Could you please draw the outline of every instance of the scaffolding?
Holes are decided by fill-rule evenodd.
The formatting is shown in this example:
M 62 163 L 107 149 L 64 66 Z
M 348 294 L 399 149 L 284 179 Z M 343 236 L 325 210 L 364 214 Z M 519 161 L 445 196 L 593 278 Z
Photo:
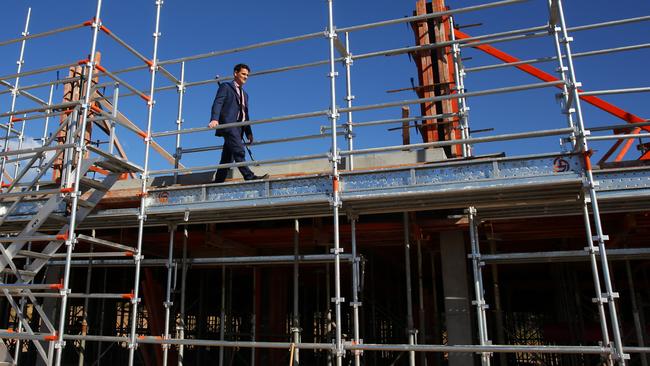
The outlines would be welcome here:
M 366 352 L 408 351 L 409 365 L 427 364 L 421 353 L 478 353 L 482 366 L 490 365 L 496 353 L 579 354 L 601 356 L 606 364 L 626 365 L 630 354 L 650 352 L 650 347 L 630 347 L 623 344 L 617 295 L 612 282 L 599 202 L 602 191 L 597 181 L 620 179 L 609 188 L 620 195 L 606 198 L 619 210 L 642 209 L 649 193 L 642 191 L 639 206 L 621 202 L 638 191 L 626 192 L 627 180 L 643 181 L 639 189 L 648 189 L 650 170 L 642 167 L 631 171 L 594 172 L 589 141 L 613 140 L 627 152 L 634 140 L 646 137 L 650 122 L 628 113 L 623 117 L 595 96 L 650 91 L 648 87 L 593 91 L 581 91 L 573 58 L 648 48 L 648 44 L 572 53 L 570 32 L 650 20 L 647 16 L 568 28 L 561 0 L 548 0 L 548 17 L 546 25 L 472 37 L 458 30 L 453 18 L 464 13 L 518 4 L 525 0 L 506 0 L 449 10 L 426 11 L 407 17 L 340 28 L 335 27 L 333 0 L 327 0 L 328 30 L 164 61 L 158 59 L 162 1 L 156 0 L 152 57 L 145 57 L 101 22 L 102 0 L 98 0 L 94 17 L 88 22 L 29 35 L 30 9 L 20 38 L 0 42 L 0 46 L 21 43 L 16 73 L 0 77 L 11 96 L 10 110 L 0 116 L 6 119 L 0 175 L 3 179 L 0 258 L 4 275 L 0 288 L 18 321 L 17 328 L 0 331 L 0 339 L 13 341 L 13 356 L 4 343 L 5 362 L 20 364 L 21 342 L 31 342 L 45 365 L 64 365 L 64 353 L 71 352 L 67 342 L 82 342 L 79 365 L 88 357 L 83 351 L 85 342 L 124 344 L 128 349 L 128 366 L 135 365 L 138 346 L 150 344 L 162 348 L 161 364 L 169 364 L 169 350 L 175 346 L 182 366 L 185 347 L 219 347 L 219 365 L 224 365 L 224 348 L 250 348 L 250 364 L 255 364 L 255 349 L 288 349 L 291 364 L 299 363 L 301 350 L 325 350 L 337 366 L 349 361 L 360 366 Z M 330 88 L 327 109 L 203 128 L 183 128 L 184 96 L 187 88 L 228 81 L 231 77 L 188 82 L 185 75 L 189 62 L 310 39 L 326 39 L 329 58 L 319 61 L 253 72 L 251 77 L 326 65 Z M 590 265 L 602 338 L 599 346 L 525 345 L 493 344 L 488 333 L 483 267 L 488 263 L 513 263 L 551 257 L 556 258 L 587 257 Z M 422 210 L 442 197 L 440 186 L 475 181 L 476 195 L 436 203 L 435 207 L 463 207 L 469 230 L 478 344 L 422 344 L 424 326 L 415 324 L 410 260 L 413 242 L 417 245 L 419 299 L 423 298 L 420 236 L 408 211 Z M 227 266 L 293 264 L 293 315 L 287 342 L 257 341 L 254 325 L 249 340 L 226 340 L 222 324 L 219 339 L 186 339 L 185 288 L 189 265 L 222 266 L 220 322 L 225 322 Z M 402 344 L 365 344 L 359 329 L 361 258 L 357 251 L 356 226 L 359 215 L 374 212 L 403 212 L 407 335 Z M 482 255 L 479 240 L 482 220 L 519 215 L 529 207 L 513 207 L 510 212 L 486 203 L 495 190 L 512 189 L 519 201 L 536 193 L 538 200 L 549 199 L 551 190 L 563 191 L 556 213 L 580 212 L 584 219 L 586 246 L 583 252 L 549 253 Z M 259 141 L 254 144 L 276 144 L 315 139 L 330 139 L 329 151 L 315 154 L 206 166 L 184 166 L 181 161 L 186 154 L 217 150 L 222 147 L 182 148 L 180 136 L 221 129 L 306 119 L 326 116 L 330 121 L 318 134 Z M 446 94 L 423 93 L 419 98 L 364 105 L 353 105 L 352 76 L 354 61 L 388 55 L 421 54 L 435 50 L 446 52 L 453 64 Z M 188 224 L 213 222 L 209 214 L 212 209 L 228 211 L 223 220 L 240 221 L 253 211 L 253 219 L 285 218 L 294 220 L 293 255 L 192 258 L 187 257 Z M 566 115 L 566 127 L 479 137 L 471 137 L 468 98 L 559 87 L 562 114 Z M 171 174 L 176 184 L 183 174 L 227 168 L 325 159 L 330 167 L 329 174 L 207 186 L 193 192 L 181 186 L 151 188 L 152 178 Z M 333 269 L 333 342 L 301 342 L 299 264 L 330 264 Z M 23 72 L 26 41 L 87 27 L 93 31 L 88 59 Z M 398 24 L 420 25 L 432 21 L 448 35 L 448 40 L 358 54 L 351 52 L 350 33 Z M 118 336 L 68 332 L 69 304 L 71 298 L 84 298 L 84 326 L 89 300 L 123 299 L 129 302 L 128 331 Z M 453 122 L 443 137 L 421 143 L 355 149 L 353 132 L 368 126 L 410 123 L 421 120 L 424 131 Z M 556 55 L 523 61 L 501 55 L 503 63 L 465 69 L 461 55 L 462 48 L 485 49 L 494 43 L 551 37 Z M 161 335 L 144 336 L 140 331 L 141 274 L 144 266 L 164 266 L 167 270 L 164 299 L 164 328 Z M 358 168 L 358 157 L 371 154 L 446 147 L 458 152 L 459 159 L 414 167 L 367 171 Z M 512 158 L 475 157 L 472 149 L 476 144 L 548 137 L 562 137 L 564 152 Z M 539 77 L 543 82 L 474 91 L 465 90 L 466 74 L 503 67 L 518 67 Z M 333 230 L 330 253 L 316 255 L 299 253 L 300 217 L 331 217 Z M 92 218 L 93 211 L 117 181 L 141 173 L 138 210 L 119 210 Z M 133 267 L 133 286 L 121 293 L 90 293 L 92 268 L 103 266 Z M 352 118 L 355 112 L 448 102 L 452 109 L 412 117 L 358 122 Z M 99 35 L 107 36 L 130 52 L 142 65 L 111 71 L 97 61 Z M 152 127 L 156 94 L 172 90 L 178 93 L 176 129 L 156 132 Z M 169 231 L 167 259 L 144 259 L 143 245 L 147 225 L 165 225 Z M 132 246 L 80 233 L 82 223 L 87 230 L 123 224 L 137 227 L 137 242 Z M 117 127 L 136 133 L 144 142 L 144 166 L 129 162 L 118 147 Z M 597 105 L 629 123 L 587 129 L 581 102 Z M 140 129 L 118 110 L 118 100 L 132 96 L 140 97 L 146 105 L 146 128 Z M 20 86 L 21 78 L 81 66 L 82 74 L 46 83 Z M 350 265 L 352 330 L 343 329 L 342 266 Z M 41 147 L 23 148 L 26 120 L 44 120 Z M 53 104 L 54 85 L 79 82 L 80 99 Z M 104 123 L 109 138 L 106 150 L 91 145 L 85 135 L 93 123 Z M 149 90 L 141 91 L 118 74 L 149 70 Z M 71 292 L 71 270 L 79 266 L 88 268 L 85 293 Z M 351 228 L 351 255 L 342 252 L 339 217 L 348 216 Z M 552 61 L 558 63 L 559 77 L 549 77 L 533 70 L 532 63 Z M 345 67 L 345 108 L 337 106 L 337 65 Z M 59 283 L 36 282 L 47 267 L 64 268 Z M 151 169 L 151 149 L 155 149 L 174 166 L 170 169 Z M 180 314 L 172 314 L 173 292 L 180 268 Z M 59 158 L 63 161 L 59 180 L 51 182 L 43 178 Z M 175 137 L 175 152 L 167 153 L 153 140 Z M 15 105 L 19 95 L 36 102 L 37 107 L 19 110 Z M 32 329 L 26 310 L 39 315 L 42 331 Z M 49 87 L 49 98 L 45 102 L 28 91 Z M 178 234 L 183 238 L 182 258 L 173 257 Z M 62 121 L 49 138 L 50 118 L 58 116 Z M 159 73 L 174 85 L 156 87 Z M 180 64 L 179 78 L 165 67 Z M 594 132 L 616 130 L 614 135 L 590 135 Z M 9 149 L 9 140 L 18 140 L 18 150 Z M 341 150 L 339 136 L 346 138 L 347 149 Z M 615 257 L 634 254 L 613 250 Z M 563 204 L 578 192 L 579 200 Z M 121 220 L 103 224 L 106 216 Z M 112 95 L 98 92 L 103 88 L 112 89 Z M 54 299 L 58 304 L 45 304 L 45 299 Z M 110 82 L 94 82 L 100 76 Z M 66 141 L 56 141 L 62 132 Z M 476 177 L 495 180 L 486 183 Z M 426 312 L 420 300 L 419 312 Z

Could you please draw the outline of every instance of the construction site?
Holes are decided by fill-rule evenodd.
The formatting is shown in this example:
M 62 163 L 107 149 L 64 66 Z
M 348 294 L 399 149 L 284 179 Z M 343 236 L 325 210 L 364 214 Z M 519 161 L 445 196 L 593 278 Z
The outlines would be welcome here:
M 161 60 L 158 51 L 175 28 L 161 23 L 163 0 L 149 0 L 152 22 L 151 55 L 133 44 L 102 17 L 114 4 L 96 0 L 85 20 L 55 28 L 30 24 L 31 7 L 16 38 L 0 40 L 2 63 L 16 69 L 0 76 L 0 243 L 0 365 L 206 365 L 505 366 L 649 365 L 650 317 L 650 104 L 620 102 L 650 92 L 650 85 L 609 86 L 581 79 L 577 60 L 613 57 L 642 66 L 650 55 L 650 14 L 631 8 L 633 16 L 573 24 L 562 0 L 503 0 L 470 5 L 439 0 L 410 0 L 408 13 L 374 21 L 337 25 L 336 0 L 321 1 L 325 29 L 276 39 Z M 314 110 L 298 102 L 290 113 L 256 117 L 257 100 L 270 97 L 251 92 L 251 119 L 228 124 L 235 127 L 256 126 L 256 136 L 246 161 L 217 165 L 223 145 L 207 121 L 185 122 L 195 87 L 213 99 L 217 86 L 234 80 L 230 73 L 191 72 L 194 63 L 231 56 L 246 61 L 247 53 L 306 42 L 328 52 L 311 61 L 250 70 L 251 81 L 260 84 L 266 74 L 314 73 L 322 82 Z M 404 59 L 404 69 L 391 69 L 409 88 L 375 87 L 384 100 L 362 99 L 364 61 Z M 66 43 L 65 34 L 84 36 L 63 64 L 26 64 L 26 51 L 32 42 Z M 409 45 L 369 50 L 354 38 L 359 32 L 407 26 Z M 524 18 L 502 25 L 502 31 L 485 33 L 472 21 L 485 12 L 503 12 L 503 20 L 528 3 L 536 3 Z M 531 109 L 529 123 L 498 108 L 540 101 L 544 116 Z M 528 49 L 551 52 L 533 57 L 505 52 L 509 45 L 528 42 Z M 590 32 L 603 38 L 576 50 L 573 36 Z M 128 67 L 115 66 L 106 45 L 123 50 Z M 499 132 L 474 120 L 513 120 Z M 640 38 L 628 38 L 621 27 L 646 25 Z M 236 168 L 249 165 L 262 179 L 245 180 Z M 509 73 L 502 85 L 481 77 L 497 71 Z M 299 134 L 284 127 L 297 122 L 318 132 Z M 231 168 L 225 183 L 215 183 L 215 170 Z M 265 125 L 287 133 L 265 136 Z M 647 72 L 631 80 L 648 84 Z M 486 98 L 491 106 L 469 109 Z M 608 38 L 629 43 L 607 45 Z M 266 146 L 275 153 L 257 155 Z

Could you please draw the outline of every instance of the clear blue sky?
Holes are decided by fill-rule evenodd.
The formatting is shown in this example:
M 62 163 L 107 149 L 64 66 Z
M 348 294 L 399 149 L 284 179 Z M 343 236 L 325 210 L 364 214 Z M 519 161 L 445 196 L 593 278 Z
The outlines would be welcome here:
M 165 60 L 325 30 L 327 23 L 327 2 L 323 0 L 257 2 L 166 0 L 162 9 L 159 60 Z M 329 84 L 326 66 L 252 78 L 246 86 L 250 95 L 251 117 L 255 119 L 329 109 Z M 494 128 L 497 134 L 564 127 L 566 123 L 554 98 L 558 90 L 544 89 L 525 93 L 475 98 L 468 100 L 471 111 L 470 124 L 473 129 Z M 284 66 L 322 60 L 328 57 L 328 42 L 323 38 L 192 62 L 187 65 L 186 78 L 188 82 L 210 79 L 217 75 L 231 75 L 233 63 L 248 63 L 254 72 Z M 410 87 L 410 78 L 417 80 L 415 64 L 405 55 L 358 60 L 353 67 L 354 104 L 361 105 L 415 98 L 414 92 L 385 93 L 389 90 Z M 2 3 L 3 20 L 0 24 L 0 41 L 16 37 L 22 32 L 28 6 L 32 7 L 31 34 L 86 21 L 94 16 L 96 1 L 11 0 Z M 650 86 L 650 74 L 646 67 L 650 49 L 576 60 L 578 78 L 586 90 Z M 104 1 L 102 20 L 107 27 L 148 57 L 152 54 L 155 9 L 153 0 L 125 1 Z M 547 22 L 546 0 L 532 0 L 527 3 L 459 15 L 456 20 L 461 24 L 483 23 L 464 31 L 477 35 L 541 25 Z M 91 28 L 83 28 L 63 34 L 27 42 L 24 71 L 83 59 L 90 52 Z M 569 27 L 650 14 L 650 1 L 618 0 L 615 6 L 608 0 L 566 0 L 565 11 Z M 406 16 L 412 13 L 415 1 L 380 0 L 371 2 L 360 0 L 339 0 L 334 2 L 336 26 L 341 27 Z M 577 52 L 650 42 L 650 21 L 634 24 L 574 33 L 573 48 Z M 414 45 L 414 37 L 409 25 L 401 24 L 350 34 L 353 54 Z M 186 95 L 183 117 L 187 128 L 206 126 L 216 86 L 212 84 L 189 89 Z M 514 69 L 468 74 L 466 82 L 469 91 L 533 83 L 537 80 Z M 254 127 L 257 140 L 319 133 L 320 127 L 330 124 L 324 117 Z M 476 153 L 481 154 L 505 151 L 509 155 L 559 151 L 558 138 L 478 145 Z M 329 139 L 298 143 L 256 147 L 255 154 L 258 159 L 327 152 Z M 155 94 L 154 131 L 175 130 L 177 93 L 172 91 Z M 110 70 L 139 65 L 139 61 L 105 35 L 100 35 L 98 48 L 103 54 L 103 65 Z M 520 58 L 530 58 L 554 55 L 553 44 L 549 37 L 522 42 L 500 43 L 496 46 Z M 390 126 L 356 129 L 356 148 L 363 148 L 401 144 L 400 131 L 386 131 Z M 650 117 L 649 93 L 608 96 L 603 98 L 644 118 Z M 131 97 L 120 101 L 120 109 L 143 129 L 146 122 L 146 108 L 142 99 Z M 0 47 L 0 76 L 14 73 L 20 44 Z M 128 131 L 121 131 L 121 139 L 126 145 L 131 160 L 142 164 L 142 143 Z M 222 143 L 209 132 L 182 136 L 183 147 L 195 147 Z M 590 106 L 585 106 L 585 116 L 589 126 L 616 124 L 620 121 Z M 353 117 L 357 122 L 400 117 L 399 107 L 357 114 Z M 218 162 L 218 152 L 185 155 L 183 162 L 188 165 L 209 165 Z M 498 63 L 498 61 L 471 49 L 464 49 L 467 67 Z M 124 79 L 143 90 L 148 90 L 148 71 L 121 75 Z M 54 71 L 46 74 L 21 79 L 22 86 L 58 77 Z M 42 133 L 43 121 L 29 121 L 26 134 L 35 137 Z M 345 77 L 338 77 L 338 106 L 344 106 Z M 448 6 L 459 8 L 486 2 L 449 0 Z M 155 152 L 152 156 L 153 169 L 168 168 Z M 0 111 L 8 111 L 10 102 L 9 95 L 0 95 Z M 174 139 L 169 136 L 158 141 L 173 151 Z M 35 104 L 19 97 L 18 109 L 29 108 Z M 537 65 L 552 74 L 556 64 Z M 47 88 L 33 93 L 47 100 Z M 157 85 L 170 85 L 159 73 Z M 179 77 L 179 67 L 175 64 L 168 69 Z M 594 145 L 602 152 L 610 143 Z M 60 86 L 54 95 L 60 101 L 62 90 Z M 339 64 L 338 71 L 343 76 L 345 71 Z M 417 105 L 410 110 L 419 113 Z

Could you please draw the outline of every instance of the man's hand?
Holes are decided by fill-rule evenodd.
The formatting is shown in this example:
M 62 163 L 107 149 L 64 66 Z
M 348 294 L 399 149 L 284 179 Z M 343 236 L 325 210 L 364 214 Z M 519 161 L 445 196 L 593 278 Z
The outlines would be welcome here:
M 250 134 L 246 134 L 247 140 L 248 138 L 248 143 L 251 144 L 253 143 L 254 139 L 253 135 L 251 132 Z
M 216 120 L 212 120 L 208 125 L 209 128 L 214 128 L 219 125 L 219 122 Z

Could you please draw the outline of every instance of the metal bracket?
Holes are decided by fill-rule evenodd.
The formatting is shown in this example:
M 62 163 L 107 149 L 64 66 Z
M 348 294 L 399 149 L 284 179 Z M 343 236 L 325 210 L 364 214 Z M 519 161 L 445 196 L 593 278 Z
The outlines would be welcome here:
M 592 298 L 592 301 L 593 303 L 604 304 L 608 302 L 608 299 L 605 297 L 601 297 L 597 298 Z
M 604 241 L 609 241 L 609 236 L 607 235 L 603 235 L 599 237 L 598 235 L 594 235 L 596 236 L 592 236 L 592 241 L 597 242 L 599 242 L 601 239 L 604 243 Z

